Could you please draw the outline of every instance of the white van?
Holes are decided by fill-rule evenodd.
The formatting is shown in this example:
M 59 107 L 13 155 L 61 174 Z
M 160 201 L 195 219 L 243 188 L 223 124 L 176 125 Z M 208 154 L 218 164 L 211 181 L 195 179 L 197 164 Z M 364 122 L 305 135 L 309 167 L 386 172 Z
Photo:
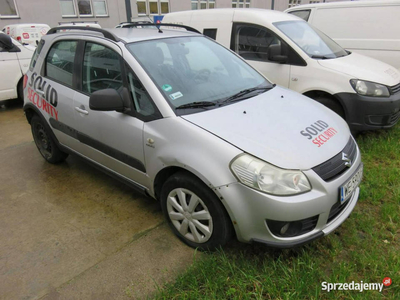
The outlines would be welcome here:
M 45 35 L 50 28 L 50 26 L 46 24 L 39 24 L 32 23 L 28 24 L 14 24 L 5 26 L 2 31 L 24 45 L 31 45 L 36 46 L 39 41 L 43 35 Z
M 18 98 L 23 100 L 23 75 L 27 72 L 33 52 L 30 48 L 25 47 L 4 33 L 0 32 L 0 101 L 9 100 Z
M 400 117 L 400 72 L 389 65 L 371 58 L 345 50 L 321 32 L 312 28 L 308 23 L 294 16 L 280 12 L 260 9 L 215 9 L 199 11 L 187 11 L 166 14 L 162 23 L 184 24 L 195 28 L 238 54 L 273 82 L 301 93 L 327 106 L 343 117 L 354 131 L 394 127 Z
M 400 69 L 400 24 L 399 20 L 400 12 L 400 1 L 363 1 L 327 3 L 304 5 L 294 7 L 286 10 L 285 12 L 298 16 L 311 24 L 329 36 L 344 48 L 382 61 Z

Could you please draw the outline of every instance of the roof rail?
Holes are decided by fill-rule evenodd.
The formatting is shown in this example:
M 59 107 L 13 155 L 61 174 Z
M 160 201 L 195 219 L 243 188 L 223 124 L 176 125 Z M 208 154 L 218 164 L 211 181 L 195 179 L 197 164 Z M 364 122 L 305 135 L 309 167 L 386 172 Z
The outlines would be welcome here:
M 108 31 L 100 28 L 89 27 L 75 26 L 64 26 L 60 27 L 55 27 L 50 29 L 47 33 L 47 35 L 57 33 L 57 31 L 64 30 L 76 30 L 93 31 L 98 32 L 103 34 L 105 38 L 109 39 L 115 42 L 118 42 L 119 40 L 117 37 Z
M 179 24 L 161 23 L 142 23 L 138 24 L 138 22 L 130 22 L 124 24 L 124 28 L 133 28 L 138 26 L 142 27 L 147 26 L 155 26 L 158 28 L 161 26 L 176 27 L 183 28 L 189 31 L 201 34 L 198 30 L 192 27 L 184 25 Z

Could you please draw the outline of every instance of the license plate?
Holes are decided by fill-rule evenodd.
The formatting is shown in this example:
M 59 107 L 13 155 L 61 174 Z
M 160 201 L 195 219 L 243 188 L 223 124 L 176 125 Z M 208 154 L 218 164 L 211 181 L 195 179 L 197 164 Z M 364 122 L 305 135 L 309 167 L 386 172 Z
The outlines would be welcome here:
M 348 200 L 350 198 L 354 191 L 359 185 L 362 179 L 363 171 L 363 164 L 361 164 L 357 171 L 355 173 L 345 184 L 340 187 L 340 204 L 342 204 Z

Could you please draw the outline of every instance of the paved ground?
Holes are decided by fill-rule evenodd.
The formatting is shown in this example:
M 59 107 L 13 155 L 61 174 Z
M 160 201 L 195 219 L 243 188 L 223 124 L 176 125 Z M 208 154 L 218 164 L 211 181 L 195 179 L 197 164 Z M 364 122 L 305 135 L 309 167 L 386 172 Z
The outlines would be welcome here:
M 6 109 L 1 106 L 0 111 L 0 299 L 118 299 L 141 298 L 149 295 L 167 280 L 171 280 L 193 260 L 194 251 L 181 243 L 170 231 L 164 222 L 158 203 L 142 196 L 120 183 L 86 164 L 79 158 L 70 156 L 65 163 L 58 165 L 51 165 L 43 159 L 36 148 L 31 135 L 30 128 L 20 107 Z

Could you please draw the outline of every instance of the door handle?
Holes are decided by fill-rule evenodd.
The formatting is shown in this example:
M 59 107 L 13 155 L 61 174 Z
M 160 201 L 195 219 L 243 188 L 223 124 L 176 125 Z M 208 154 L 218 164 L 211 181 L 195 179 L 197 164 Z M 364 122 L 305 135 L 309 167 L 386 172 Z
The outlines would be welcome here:
M 42 96 L 44 96 L 45 92 L 39 89 L 35 91 L 37 92 L 36 93 Z
M 85 115 L 87 115 L 90 113 L 84 109 L 83 109 L 79 107 L 75 107 L 75 109 L 76 111 Z

